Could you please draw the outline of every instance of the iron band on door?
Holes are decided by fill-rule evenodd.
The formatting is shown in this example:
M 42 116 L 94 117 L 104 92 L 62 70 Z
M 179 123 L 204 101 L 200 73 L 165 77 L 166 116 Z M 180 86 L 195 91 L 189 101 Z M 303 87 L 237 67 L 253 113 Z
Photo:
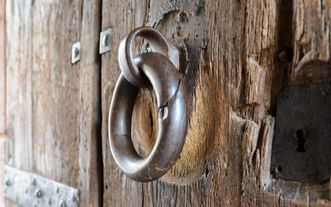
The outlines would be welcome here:
M 159 178 L 167 172 L 174 164 L 178 158 L 182 150 L 185 140 L 188 116 L 187 105 L 188 96 L 186 88 L 182 80 L 182 75 L 179 71 L 179 50 L 168 43 L 164 36 L 155 29 L 147 27 L 141 27 L 133 31 L 124 39 L 120 43 L 118 56 L 120 68 L 122 72 L 117 82 L 112 99 L 109 115 L 109 135 L 111 152 L 116 163 L 127 176 L 137 181 L 145 182 L 154 180 Z M 140 88 L 152 86 L 156 95 L 158 110 L 158 121 L 159 129 L 155 144 L 151 152 L 146 158 L 142 158 L 134 148 L 131 137 L 131 120 L 134 107 Z M 134 44 L 134 40 L 138 35 L 148 41 L 154 51 L 133 56 Z

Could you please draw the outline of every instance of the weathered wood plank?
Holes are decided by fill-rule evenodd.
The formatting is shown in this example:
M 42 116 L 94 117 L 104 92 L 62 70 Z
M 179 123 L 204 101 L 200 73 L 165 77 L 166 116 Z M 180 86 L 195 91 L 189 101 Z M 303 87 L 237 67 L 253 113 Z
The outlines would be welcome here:
M 6 2 L 5 0 L 1 0 L 0 3 L 0 54 L 0 103 L 0 134 L 6 133 L 5 132 L 5 121 L 6 123 L 5 113 L 6 101 L 5 103 L 6 89 L 6 70 L 5 63 L 6 65 L 5 58 L 6 51 L 5 48 L 5 14 Z
M 31 32 L 32 28 L 31 19 L 31 1 L 26 1 L 25 5 L 17 1 L 13 2 L 7 2 L 6 7 L 6 37 L 7 35 L 6 52 L 7 86 L 7 95 L 6 99 L 7 105 L 7 118 L 8 146 L 6 158 L 8 163 L 24 170 L 32 168 L 33 157 L 32 152 L 33 148 L 32 143 L 32 96 L 31 85 L 32 57 L 31 51 L 32 49 L 32 37 Z M 18 137 L 15 143 L 14 137 Z M 9 25 L 16 25 L 15 27 Z
M 233 168 L 234 173 L 228 178 L 228 182 L 235 180 L 240 176 L 240 171 L 236 171 L 239 165 L 226 166 L 228 161 L 222 153 L 217 153 L 224 150 L 228 153 L 231 149 L 226 146 L 235 142 L 239 145 L 238 140 L 229 141 L 221 140 L 213 141 L 213 137 L 224 137 L 226 133 L 222 125 L 226 119 L 228 113 L 226 110 L 228 105 L 224 99 L 224 90 L 220 86 L 219 78 L 222 76 L 217 71 L 210 67 L 210 54 L 205 53 L 207 47 L 206 43 L 202 44 L 203 41 L 188 38 L 188 45 L 197 55 L 190 54 L 191 61 L 195 61 L 191 69 L 190 67 L 189 77 L 192 81 L 191 89 L 194 97 L 192 109 L 193 113 L 191 125 L 188 134 L 193 137 L 200 139 L 206 136 L 206 140 L 213 144 L 215 153 L 209 156 L 214 159 L 203 160 L 205 165 L 202 172 L 206 172 L 199 180 L 194 183 L 180 186 L 165 183 L 161 181 L 145 184 L 139 184 L 128 179 L 120 173 L 117 167 L 112 161 L 108 146 L 104 145 L 105 183 L 104 206 L 176 206 L 213 205 L 218 206 L 229 201 L 220 196 L 221 192 L 220 188 L 227 189 L 226 185 L 220 185 L 222 178 L 226 178 L 229 173 L 222 168 Z M 147 7 L 151 10 L 142 7 L 147 14 L 143 13 L 135 2 L 131 2 L 130 6 L 132 6 L 131 13 L 126 13 L 127 10 L 126 5 L 115 2 L 112 4 L 106 2 L 103 9 L 107 12 L 102 16 L 106 23 L 102 25 L 106 27 L 109 20 L 116 21 L 113 25 L 117 25 L 121 24 L 121 26 L 114 26 L 114 48 L 118 48 L 119 36 L 126 35 L 130 28 L 138 25 L 128 24 L 130 18 L 143 19 L 139 15 L 148 17 L 147 23 L 152 26 L 159 22 L 159 28 L 169 39 L 175 31 L 171 23 L 179 11 L 184 11 L 188 14 L 188 18 L 195 16 L 204 15 L 205 9 L 203 2 L 178 2 L 173 4 L 159 1 L 151 1 Z M 111 71 L 103 69 L 103 100 L 103 138 L 104 142 L 108 142 L 107 133 L 107 117 L 110 97 L 115 84 L 114 72 L 118 75 L 118 68 Z M 236 189 L 228 188 L 225 193 L 233 203 L 240 203 L 240 184 Z M 108 68 L 117 64 L 117 51 L 115 50 L 110 55 L 111 61 L 102 59 L 102 68 Z M 233 150 L 233 157 L 228 158 L 236 162 L 240 162 Z M 181 38 L 186 39 L 185 29 L 179 32 Z M 126 199 L 128 195 L 137 198 L 134 201 Z M 142 118 L 143 121 L 137 124 L 143 124 L 150 117 Z M 148 101 L 142 101 L 142 103 L 152 103 L 154 102 L 147 98 Z M 125 15 L 118 15 L 118 11 Z M 122 186 L 121 190 L 118 190 L 118 186 Z M 207 120 L 210 116 L 212 120 Z M 196 6 L 187 6 L 191 4 Z M 106 16 L 108 12 L 110 17 Z M 152 129 L 155 125 L 149 127 Z
M 5 18 L 6 1 L 4 0 L 0 0 L 0 178 L 4 178 L 4 167 L 5 151 L 6 135 L 5 137 L 6 121 L 6 69 L 5 54 L 6 56 L 5 44 L 6 40 L 5 31 Z M 0 185 L 0 207 L 4 207 L 5 200 L 4 199 L 4 193 L 3 185 Z
M 4 177 L 4 173 L 5 157 L 5 149 L 6 141 L 7 137 L 3 135 L 0 134 L 0 177 L 2 181 Z M 4 185 L 0 185 L 0 207 L 4 207 L 5 206 L 4 189 Z
M 9 140 L 7 158 L 8 163 L 17 168 L 35 173 L 79 189 L 81 193 L 81 206 L 98 206 L 100 197 L 98 173 L 101 169 L 98 164 L 98 124 L 100 118 L 99 107 L 99 81 L 100 76 L 98 62 L 98 39 L 100 16 L 100 1 L 8 1 L 6 10 L 7 14 L 7 65 L 8 77 L 7 82 L 8 94 L 7 98 L 8 132 Z M 73 65 L 71 63 L 71 48 L 72 44 L 81 40 L 82 53 L 81 62 Z
M 159 28 L 170 39 L 175 32 L 173 18 L 177 17 L 170 12 L 185 11 L 188 15 L 188 19 L 192 19 L 197 16 L 205 19 L 209 28 L 208 43 L 202 47 L 195 42 L 187 47 L 193 51 L 195 47 L 199 47 L 197 60 L 190 69 L 189 76 L 192 81 L 191 90 L 193 94 L 191 121 L 194 127 L 189 128 L 188 137 L 192 132 L 194 128 L 199 128 L 193 133 L 199 138 L 205 136 L 213 144 L 207 148 L 212 152 L 210 156 L 206 157 L 205 174 L 193 183 L 180 186 L 169 184 L 159 181 L 146 184 L 140 184 L 129 180 L 118 171 L 111 158 L 108 146 L 104 147 L 105 183 L 104 206 L 111 206 L 117 205 L 128 206 L 234 206 L 245 205 L 253 203 L 245 200 L 249 195 L 256 194 L 255 200 L 259 205 L 261 200 L 256 201 L 260 194 L 258 181 L 251 181 L 243 170 L 250 170 L 251 164 L 245 167 L 246 159 L 246 139 L 249 139 L 250 159 L 253 159 L 260 138 L 258 137 L 261 121 L 264 117 L 270 103 L 272 72 L 275 68 L 273 60 L 276 50 L 276 5 L 271 1 L 265 4 L 253 1 L 245 2 L 222 1 L 212 2 L 197 1 L 193 3 L 197 7 L 186 7 L 189 3 L 185 1 L 180 1 L 175 3 L 154 0 L 149 2 L 147 14 L 142 15 L 148 17 L 147 24 L 154 25 L 153 19 L 159 23 Z M 114 26 L 114 48 L 118 48 L 118 36 L 125 35 L 129 29 L 136 26 L 130 18 L 142 19 L 137 17 L 143 13 L 139 8 L 133 7 L 131 13 L 126 13 L 126 5 L 117 5 L 116 1 L 112 4 L 106 3 L 103 9 L 112 16 L 103 16 L 105 22 L 116 19 L 116 25 L 122 21 L 123 26 Z M 118 74 L 118 68 L 111 71 L 103 69 L 103 89 L 106 88 L 103 93 L 103 140 L 107 142 L 107 117 L 110 97 L 115 83 L 114 74 Z M 117 50 L 111 52 L 111 62 L 103 59 L 102 68 L 107 68 L 117 64 Z M 127 195 L 137 198 L 134 202 L 126 199 Z M 246 135 L 242 133 L 244 127 L 250 134 Z M 143 103 L 153 103 L 148 97 Z M 123 186 L 119 191 L 117 186 Z M 246 194 L 242 196 L 243 188 Z M 131 2 L 131 6 L 138 3 Z M 234 120 L 240 120 L 239 124 Z M 190 36 L 186 34 L 183 38 Z M 209 125 L 211 127 L 201 128 Z M 121 15 L 118 14 L 118 7 Z M 193 40 L 188 37 L 188 41 Z
M 194 134 L 202 139 L 206 134 L 213 147 L 208 147 L 212 155 L 200 159 L 206 159 L 205 174 L 192 183 L 179 186 L 158 181 L 146 184 L 137 183 L 127 179 L 118 169 L 112 161 L 108 145 L 104 144 L 105 185 L 104 206 L 239 206 L 328 206 L 329 202 L 325 200 L 311 201 L 308 194 L 299 194 L 290 200 L 280 193 L 297 193 L 286 185 L 278 191 L 267 192 L 267 189 L 274 181 L 270 172 L 270 164 L 273 133 L 275 121 L 275 107 L 277 95 L 282 88 L 298 81 L 312 83 L 310 82 L 330 81 L 330 13 L 331 6 L 329 1 L 304 1 L 300 0 L 290 1 L 198 1 L 194 2 L 198 9 L 194 10 L 187 1 L 170 2 L 155 0 L 138 4 L 135 0 L 125 4 L 115 1 L 104 1 L 102 27 L 113 26 L 114 32 L 114 50 L 102 59 L 102 84 L 103 142 L 107 144 L 107 119 L 110 98 L 119 72 L 117 65 L 117 50 L 120 37 L 127 34 L 129 30 L 142 24 L 155 25 L 170 39 L 182 37 L 188 45 L 189 51 L 194 51 L 195 44 L 190 44 L 190 36 L 185 29 L 177 30 L 178 23 L 174 21 L 176 12 L 181 11 L 187 13 L 188 23 L 197 17 L 204 18 L 208 28 L 208 39 L 203 51 L 198 51 L 200 59 L 193 63 L 198 67 L 191 67 L 186 75 L 192 80 L 192 109 L 188 139 Z M 144 93 L 137 104 L 137 113 L 135 118 L 137 122 L 136 131 L 152 137 L 155 133 L 155 114 L 152 107 L 154 99 Z M 127 200 L 127 196 L 134 196 L 137 200 Z M 302 75 L 302 68 L 307 71 Z M 203 141 L 200 147 L 206 146 Z M 312 61 L 317 68 L 311 66 Z M 294 55 L 292 64 L 292 51 Z M 195 132 L 192 128 L 198 128 Z
M 330 38 L 331 20 L 331 2 L 322 0 L 310 1 L 294 0 L 294 9 L 293 18 L 295 27 L 293 28 L 294 32 L 293 53 L 293 63 L 290 72 L 290 80 L 293 82 L 302 82 L 311 83 L 327 81 L 331 81 L 331 69 L 330 60 L 331 42 Z
M 31 109 L 32 119 L 32 152 L 33 170 L 37 173 L 55 180 L 58 180 L 72 186 L 77 186 L 79 174 L 79 165 L 77 165 L 79 158 L 79 143 L 78 134 L 80 125 L 78 120 L 80 109 L 79 103 L 80 99 L 80 64 L 71 65 L 71 45 L 80 40 L 80 34 L 82 10 L 82 1 L 62 3 L 58 2 L 47 2 L 35 1 L 31 9 L 32 13 L 31 18 L 31 52 L 32 64 L 29 68 L 31 71 L 31 87 L 32 105 Z
M 287 29 L 282 28 L 279 32 L 280 37 L 278 44 L 289 48 L 284 61 L 284 57 L 278 57 L 280 60 L 278 71 L 274 76 L 279 75 L 278 80 L 281 85 L 277 90 L 274 86 L 274 91 L 278 91 L 282 87 L 294 84 L 310 84 L 324 82 L 330 82 L 331 78 L 330 55 L 330 36 L 331 20 L 330 16 L 331 6 L 331 1 L 309 1 L 293 0 L 289 6 L 289 2 L 283 2 L 283 5 L 288 4 L 287 13 L 292 13 L 290 18 L 279 15 L 282 20 L 279 24 L 287 25 Z M 271 205 L 272 200 L 278 201 L 277 206 L 287 205 L 288 206 L 294 205 L 301 206 L 331 206 L 331 195 L 329 194 L 331 187 L 329 182 L 308 185 L 296 182 L 277 180 L 272 179 L 271 192 L 267 197 L 266 203 Z M 280 200 L 275 195 L 276 193 L 281 194 Z M 288 23 L 288 19 L 292 19 L 292 23 Z M 280 40 L 284 40 L 282 44 Z
M 8 142 L 6 152 L 6 162 L 19 168 L 26 170 L 32 167 L 32 125 L 31 108 L 32 104 L 31 97 L 31 69 L 31 52 L 29 48 L 31 48 L 31 34 L 30 30 L 31 24 L 31 1 L 26 1 L 25 9 L 18 1 L 12 2 L 7 1 L 6 8 L 6 35 L 7 39 L 6 44 L 6 63 L 7 81 L 6 85 L 7 89 L 6 97 L 7 109 L 6 107 Z M 6 202 L 6 206 L 17 206 L 14 204 L 7 200 Z M 15 141 L 19 139 L 21 140 L 19 145 Z M 11 27 L 8 25 L 16 25 L 15 27 Z
M 117 47 L 118 49 L 120 39 L 130 31 L 137 26 L 141 26 L 145 18 L 142 19 L 140 24 L 135 25 L 135 7 L 132 6 L 140 6 L 145 3 L 139 3 L 135 1 L 124 2 L 120 1 L 104 0 L 102 2 L 102 31 L 112 26 L 113 30 L 112 45 L 113 50 L 111 52 L 107 53 L 102 56 L 102 73 L 101 75 L 102 79 L 101 83 L 102 95 L 102 133 L 104 173 L 104 193 L 103 206 L 141 206 L 143 201 L 141 196 L 142 194 L 141 184 L 133 182 L 122 175 L 122 174 L 117 168 L 116 164 L 112 162 L 111 154 L 109 150 L 108 133 L 108 115 L 111 96 L 115 86 L 117 78 L 120 75 L 117 60 Z M 142 2 L 146 1 L 138 1 Z
M 101 102 L 100 93 L 101 77 L 99 51 L 99 39 L 101 15 L 101 0 L 84 0 L 83 3 L 82 13 L 81 38 L 81 60 L 79 64 L 80 70 L 80 99 L 77 105 L 79 108 L 79 151 L 79 185 L 81 200 L 81 206 L 89 206 L 93 207 L 102 206 L 102 201 L 103 173 L 101 139 L 100 133 L 101 129 L 101 123 L 100 119 L 101 115 Z

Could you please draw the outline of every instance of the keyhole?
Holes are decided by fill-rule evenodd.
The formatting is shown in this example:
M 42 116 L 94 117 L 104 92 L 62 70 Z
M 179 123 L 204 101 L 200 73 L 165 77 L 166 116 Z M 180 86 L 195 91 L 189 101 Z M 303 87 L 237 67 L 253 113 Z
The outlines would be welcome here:
M 302 129 L 298 129 L 297 131 L 296 129 L 295 136 L 297 139 L 297 147 L 296 151 L 299 152 L 303 152 L 307 151 L 305 149 L 305 142 L 306 142 L 304 138 L 305 133 Z

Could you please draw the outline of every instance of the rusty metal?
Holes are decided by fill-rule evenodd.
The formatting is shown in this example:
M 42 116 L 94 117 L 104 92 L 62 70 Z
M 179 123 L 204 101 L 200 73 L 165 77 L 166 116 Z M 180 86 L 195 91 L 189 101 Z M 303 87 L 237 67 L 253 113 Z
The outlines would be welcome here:
M 154 180 L 159 178 L 166 173 L 177 160 L 182 150 L 185 139 L 187 124 L 187 88 L 181 78 L 182 76 L 178 70 L 179 62 L 179 55 L 178 50 L 168 44 L 164 37 L 158 32 L 151 28 L 138 28 L 131 33 L 123 40 L 119 49 L 119 61 L 122 72 L 117 83 L 113 95 L 109 115 L 109 135 L 111 152 L 116 163 L 126 175 L 135 180 L 144 182 Z M 146 157 L 141 157 L 134 148 L 131 138 L 131 120 L 134 107 L 137 96 L 141 87 L 149 87 L 152 86 L 156 95 L 158 110 L 158 119 L 159 129 L 155 144 L 150 154 Z M 132 54 L 134 38 L 138 35 L 147 39 L 150 43 L 154 51 L 138 55 L 134 57 Z
M 323 83 L 325 84 L 303 85 L 296 85 L 285 88 L 278 98 L 275 131 L 272 147 L 272 157 L 271 170 L 275 178 L 278 178 L 289 181 L 297 181 L 303 183 L 319 184 L 324 182 L 328 182 L 330 178 L 331 159 L 331 83 Z

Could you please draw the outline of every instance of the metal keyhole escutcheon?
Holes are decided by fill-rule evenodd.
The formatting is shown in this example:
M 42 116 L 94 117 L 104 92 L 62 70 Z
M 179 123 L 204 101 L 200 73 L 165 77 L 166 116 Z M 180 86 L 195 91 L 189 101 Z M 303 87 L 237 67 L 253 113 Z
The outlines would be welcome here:
M 179 50 L 168 43 L 161 33 L 154 29 L 149 27 L 141 27 L 133 31 L 125 38 L 120 43 L 118 55 L 119 65 L 122 73 L 117 82 L 112 98 L 109 115 L 109 137 L 111 152 L 116 163 L 127 176 L 137 181 L 145 182 L 154 180 L 159 178 L 167 172 L 174 164 L 178 158 L 184 145 L 187 125 L 187 99 L 188 101 L 187 91 L 179 69 Z M 134 106 L 140 89 L 144 87 L 152 87 L 156 95 L 158 110 L 158 129 L 159 129 L 153 149 L 147 157 L 141 157 L 134 148 L 131 136 L 131 123 Z M 135 40 L 138 36 L 149 42 L 153 52 L 142 53 L 134 56 Z

